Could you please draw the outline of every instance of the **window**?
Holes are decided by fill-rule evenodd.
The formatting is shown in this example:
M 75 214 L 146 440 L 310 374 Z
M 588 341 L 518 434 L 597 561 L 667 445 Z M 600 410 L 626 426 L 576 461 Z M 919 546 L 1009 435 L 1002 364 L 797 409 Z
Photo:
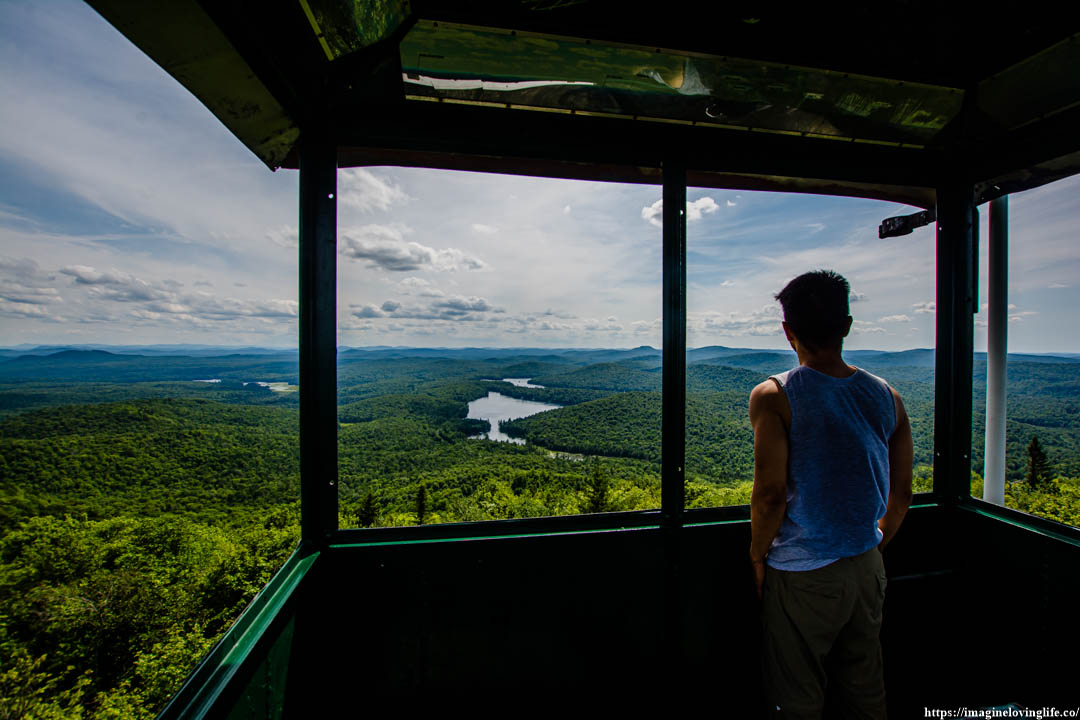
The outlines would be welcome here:
M 661 264 L 658 187 L 419 169 L 357 168 L 339 170 L 338 355 L 340 508 L 342 527 L 398 526 L 647 509 L 660 506 Z
M 1080 337 L 1076 332 L 1076 309 L 1080 304 L 1080 254 L 1072 238 L 1079 180 L 1074 177 L 1008 197 L 1008 292 L 1004 308 L 1007 355 L 1005 385 L 1003 497 L 1006 506 L 1075 526 L 1080 525 L 1080 380 L 1076 379 L 1080 361 Z M 987 355 L 990 326 L 989 256 L 991 224 L 989 206 L 982 206 L 980 254 L 980 310 L 975 319 L 972 459 L 972 497 L 994 500 L 994 485 L 983 480 L 993 476 L 993 457 L 987 457 L 987 423 Z
M 0 10 L 3 96 L 21 99 L 4 105 L 4 140 L 0 145 L 0 393 L 0 661 L 0 714 L 71 717 L 106 707 L 117 714 L 140 717 L 159 711 L 190 671 L 295 548 L 299 538 L 297 372 L 296 173 L 271 174 L 186 91 L 86 5 L 5 5 Z
M 864 199 L 694 188 L 687 195 L 687 436 L 686 440 L 687 508 L 749 503 L 753 475 L 753 437 L 747 414 L 749 391 L 768 376 L 794 367 L 798 362 L 781 329 L 782 311 L 774 295 L 798 274 L 817 269 L 834 269 L 851 283 L 850 309 L 855 324 L 844 344 L 844 357 L 850 363 L 883 377 L 901 393 L 911 420 L 915 443 L 916 491 L 931 491 L 934 382 L 934 233 L 932 225 L 900 238 L 878 239 L 878 224 L 887 217 L 914 212 L 905 206 Z

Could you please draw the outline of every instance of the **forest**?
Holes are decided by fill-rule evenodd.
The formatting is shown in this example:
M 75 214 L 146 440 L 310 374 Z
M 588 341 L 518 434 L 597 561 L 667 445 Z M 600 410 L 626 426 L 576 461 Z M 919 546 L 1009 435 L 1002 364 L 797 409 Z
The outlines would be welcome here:
M 104 350 L 58 349 L 0 354 L 0 718 L 144 718 L 156 715 L 191 670 L 294 549 L 299 537 L 299 427 L 296 352 L 150 354 L 135 348 L 113 353 Z M 660 353 L 654 349 L 586 350 L 353 348 L 339 353 L 338 381 L 340 525 L 346 527 L 397 526 L 647 509 L 660 505 L 661 404 Z M 1080 525 L 1080 386 L 1073 357 L 1010 356 L 1007 437 L 1007 505 L 1069 524 Z M 686 501 L 688 508 L 748 504 L 752 482 L 752 435 L 746 413 L 748 391 L 769 374 L 793 365 L 793 354 L 717 347 L 688 351 L 686 423 Z M 888 379 L 904 396 L 916 438 L 916 491 L 932 489 L 933 352 L 864 352 L 847 354 L 850 362 Z M 503 431 L 525 444 L 476 439 L 488 422 L 469 418 L 469 403 L 492 393 L 562 406 L 501 424 Z M 981 470 L 985 362 L 976 357 L 972 470 Z M 534 387 L 514 386 L 504 378 L 529 378 Z M 1033 437 L 1042 458 L 1031 471 Z M 973 473 L 973 494 L 980 495 L 982 479 Z

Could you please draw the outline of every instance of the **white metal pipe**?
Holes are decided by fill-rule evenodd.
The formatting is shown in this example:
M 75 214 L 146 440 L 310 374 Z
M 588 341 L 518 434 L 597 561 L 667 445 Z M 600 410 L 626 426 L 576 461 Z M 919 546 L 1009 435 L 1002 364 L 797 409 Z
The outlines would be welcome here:
M 990 212 L 988 254 L 988 298 L 987 321 L 988 325 L 983 500 L 1004 506 L 1005 453 L 1006 449 L 1006 376 L 1008 309 L 1008 198 L 1005 196 L 991 201 Z

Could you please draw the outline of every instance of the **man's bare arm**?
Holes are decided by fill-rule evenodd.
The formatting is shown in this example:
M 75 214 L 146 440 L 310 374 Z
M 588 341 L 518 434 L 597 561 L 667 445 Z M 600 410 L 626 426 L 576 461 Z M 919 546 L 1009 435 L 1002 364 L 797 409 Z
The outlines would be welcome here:
M 786 508 L 788 450 L 787 424 L 790 420 L 790 412 L 786 396 L 774 381 L 767 380 L 752 391 L 749 404 L 750 421 L 754 432 L 754 482 L 751 500 L 751 518 L 752 540 L 750 551 L 751 562 L 762 565 L 773 540 L 779 532 Z
M 900 526 L 912 500 L 913 442 L 909 419 L 899 394 L 892 390 L 896 407 L 897 424 L 889 443 L 890 487 L 886 513 L 879 521 L 878 526 L 884 536 L 878 548 L 883 549 L 896 533 Z

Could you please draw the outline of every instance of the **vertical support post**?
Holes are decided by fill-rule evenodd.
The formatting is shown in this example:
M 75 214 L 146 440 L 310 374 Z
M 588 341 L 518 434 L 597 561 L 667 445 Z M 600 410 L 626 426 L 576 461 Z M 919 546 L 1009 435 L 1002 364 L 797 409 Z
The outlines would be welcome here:
M 955 501 L 970 494 L 972 419 L 973 321 L 976 275 L 973 260 L 974 239 L 973 234 L 973 188 L 970 182 L 954 178 L 937 190 L 937 273 L 934 452 L 934 491 L 944 501 Z
M 300 149 L 299 226 L 299 291 L 300 297 L 299 338 L 300 464 L 302 541 L 320 548 L 337 528 L 337 481 L 338 477 L 336 343 L 336 205 L 337 148 L 327 135 L 306 130 L 302 133 Z
M 665 683 L 670 692 L 678 692 L 684 682 L 682 642 L 681 561 L 681 530 L 684 508 L 686 317 L 686 170 L 683 162 L 665 162 L 663 166 L 663 314 L 662 383 L 662 468 L 661 527 L 664 557 L 664 597 L 663 620 Z
M 664 525 L 680 526 L 684 505 L 686 327 L 686 168 L 681 164 L 665 162 L 663 168 L 663 298 L 662 403 L 662 516 Z
M 988 260 L 988 303 L 987 376 L 983 500 L 1004 506 L 1005 459 L 1006 449 L 1006 387 L 1008 307 L 1008 196 L 992 200 L 990 209 Z

